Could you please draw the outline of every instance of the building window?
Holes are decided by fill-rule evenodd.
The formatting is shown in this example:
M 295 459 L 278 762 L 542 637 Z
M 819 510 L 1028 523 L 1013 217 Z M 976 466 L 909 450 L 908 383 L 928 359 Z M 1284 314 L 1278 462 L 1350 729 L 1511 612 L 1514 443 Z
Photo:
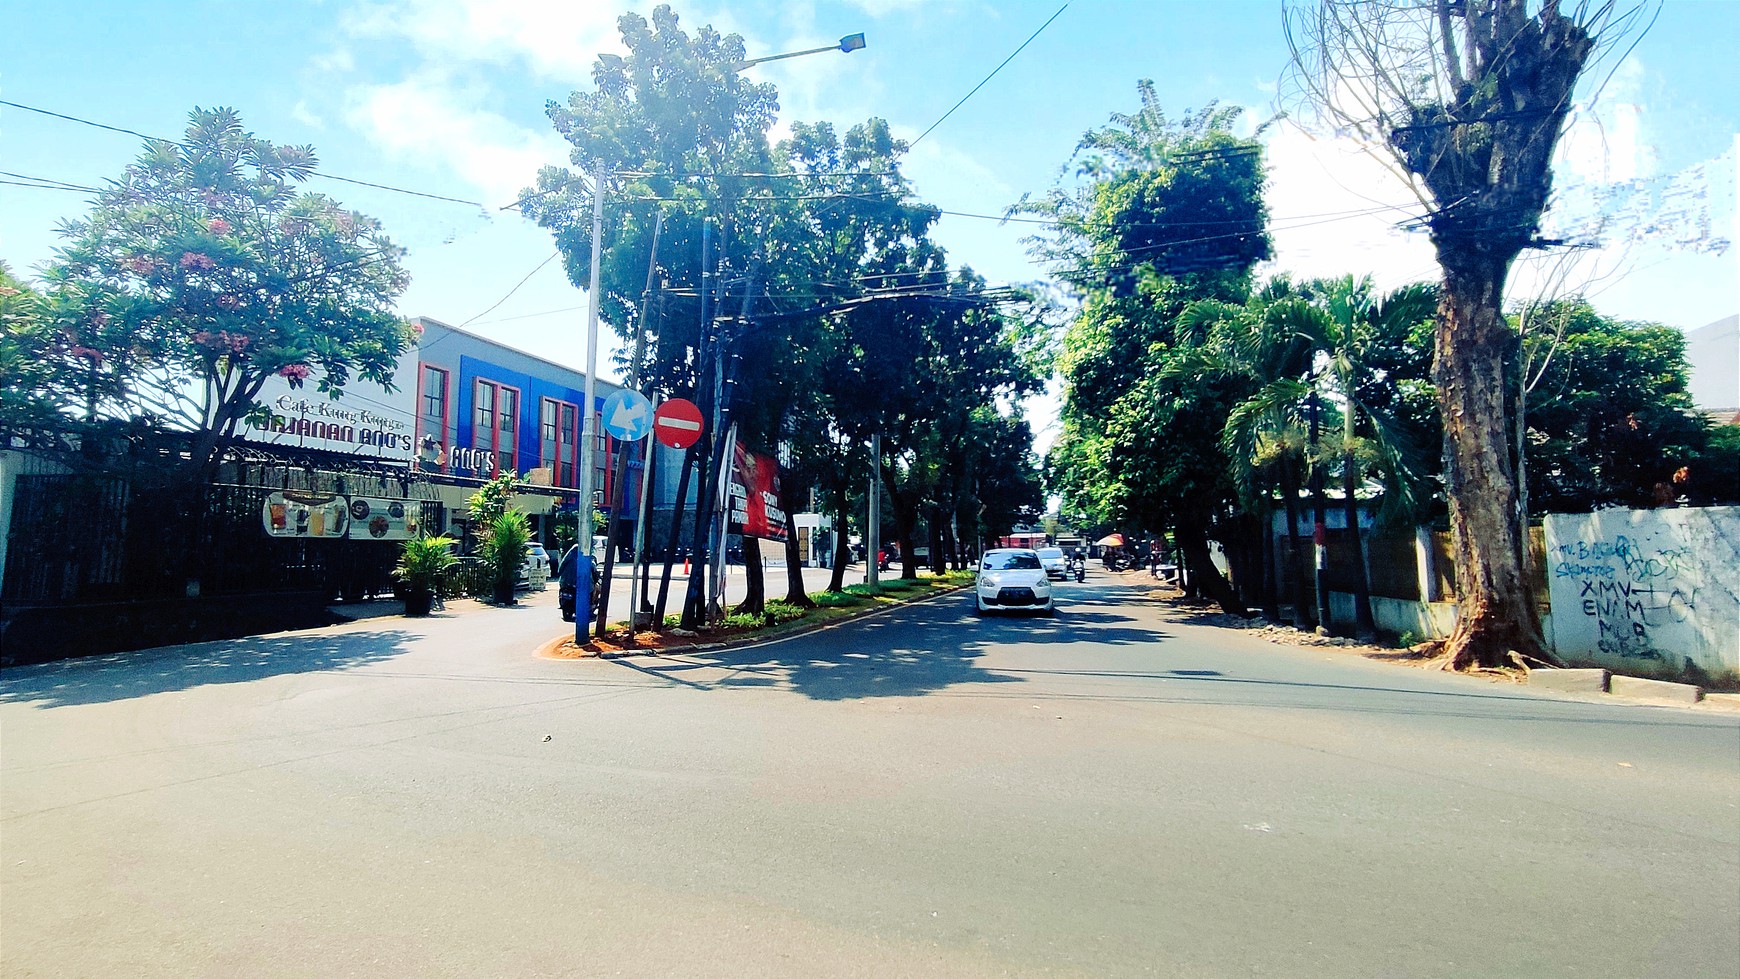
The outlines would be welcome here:
M 520 393 L 517 389 L 478 378 L 474 395 L 474 415 L 473 448 L 493 452 L 496 463 L 494 473 L 518 474 L 516 451 L 517 419 Z
M 541 400 L 540 419 L 541 465 L 552 468 L 552 481 L 556 486 L 576 487 L 578 436 L 578 408 L 574 404 L 554 399 L 545 398 Z
M 440 368 L 422 364 L 420 371 L 419 384 L 417 431 L 420 445 L 424 437 L 432 438 L 437 444 L 445 444 L 448 437 L 448 372 Z

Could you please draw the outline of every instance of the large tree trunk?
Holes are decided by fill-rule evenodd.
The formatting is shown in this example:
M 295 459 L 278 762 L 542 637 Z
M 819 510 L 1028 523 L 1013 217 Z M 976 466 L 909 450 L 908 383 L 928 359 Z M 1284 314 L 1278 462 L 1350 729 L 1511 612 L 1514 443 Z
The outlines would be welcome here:
M 918 576 L 914 553 L 913 538 L 917 527 L 919 503 L 912 495 L 896 491 L 885 471 L 884 484 L 893 507 L 897 543 L 901 551 L 902 579 L 914 579 Z M 873 552 L 868 559 L 876 559 Z
M 947 572 L 947 562 L 946 541 L 940 507 L 932 506 L 929 524 L 930 554 L 931 573 L 939 576 Z
M 1306 574 L 1300 563 L 1297 532 L 1300 517 L 1299 482 L 1292 463 L 1284 459 L 1281 464 L 1281 482 L 1287 526 L 1285 537 L 1285 552 L 1291 579 L 1292 622 L 1295 628 L 1308 631 L 1315 627 L 1315 604 L 1308 599 Z
M 802 608 L 814 608 L 814 603 L 808 596 L 803 574 L 804 566 L 804 556 L 801 551 L 795 525 L 795 510 L 793 498 L 798 491 L 796 487 L 788 485 L 791 480 L 782 480 L 780 487 L 780 505 L 787 517 L 787 535 L 784 548 L 787 576 L 787 594 L 784 601 Z
M 837 593 L 844 589 L 844 575 L 848 563 L 849 545 L 848 541 L 849 527 L 849 519 L 846 510 L 846 493 L 842 490 L 838 495 L 835 506 L 835 534 L 832 572 L 827 590 Z
M 1264 501 L 1260 509 L 1261 517 L 1260 554 L 1262 581 L 1262 612 L 1269 622 L 1276 623 L 1280 621 L 1279 603 L 1280 581 L 1279 559 L 1280 552 L 1273 525 L 1274 508 L 1269 499 L 1269 489 L 1264 487 Z
M 746 583 L 746 592 L 744 601 L 734 608 L 737 613 L 761 615 L 765 610 L 765 579 L 759 538 L 741 537 Z
M 1360 475 L 1355 457 L 1351 450 L 1353 410 L 1350 404 L 1347 409 L 1346 437 L 1351 447 L 1344 453 L 1343 471 L 1344 517 L 1349 535 L 1351 558 L 1354 563 L 1353 585 L 1357 638 L 1368 643 L 1376 637 L 1376 626 L 1370 599 L 1369 568 L 1365 553 L 1365 539 L 1359 525 L 1359 508 L 1356 496 Z
M 1188 570 L 1190 586 L 1217 603 L 1228 613 L 1243 616 L 1249 614 L 1233 589 L 1212 562 L 1206 537 L 1200 524 L 1188 518 L 1180 518 L 1174 533 Z
M 1517 339 L 1501 316 L 1502 289 L 1510 259 L 1474 252 L 1474 246 L 1441 245 L 1438 252 L 1446 273 L 1436 329 L 1434 374 L 1444 426 L 1444 459 L 1459 607 L 1457 625 L 1446 643 L 1447 665 L 1454 669 L 1513 665 L 1509 652 L 1553 662 L 1543 649 L 1524 566 L 1525 544 L 1509 435 L 1506 360 Z

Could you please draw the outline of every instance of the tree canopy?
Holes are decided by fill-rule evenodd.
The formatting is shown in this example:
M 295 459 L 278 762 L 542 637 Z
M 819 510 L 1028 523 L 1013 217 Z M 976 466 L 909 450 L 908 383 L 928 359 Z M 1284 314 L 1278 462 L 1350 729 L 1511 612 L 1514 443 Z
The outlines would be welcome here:
M 412 330 L 394 313 L 394 302 L 408 283 L 397 248 L 375 220 L 345 209 L 328 196 L 296 190 L 318 167 L 312 147 L 276 145 L 247 132 L 235 110 L 194 109 L 182 142 L 148 141 L 136 162 L 96 198 L 87 216 L 63 224 L 64 243 L 45 272 L 45 308 L 58 342 L 51 348 L 82 395 L 63 409 L 84 409 L 91 417 L 148 419 L 205 434 L 207 454 L 234 433 L 266 379 L 274 374 L 334 395 L 355 376 L 388 387 L 400 356 L 414 348 Z M 48 390 L 73 394 L 66 384 Z

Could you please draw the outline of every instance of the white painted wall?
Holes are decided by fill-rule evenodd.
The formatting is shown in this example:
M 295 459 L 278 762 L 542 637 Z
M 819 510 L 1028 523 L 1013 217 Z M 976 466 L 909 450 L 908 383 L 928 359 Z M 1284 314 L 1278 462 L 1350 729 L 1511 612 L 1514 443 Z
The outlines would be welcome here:
M 1594 662 L 1627 672 L 1656 664 L 1678 672 L 1690 662 L 1712 675 L 1740 671 L 1740 507 L 1645 510 L 1606 510 L 1590 514 L 1550 515 L 1545 520 L 1549 582 L 1556 653 L 1562 658 Z

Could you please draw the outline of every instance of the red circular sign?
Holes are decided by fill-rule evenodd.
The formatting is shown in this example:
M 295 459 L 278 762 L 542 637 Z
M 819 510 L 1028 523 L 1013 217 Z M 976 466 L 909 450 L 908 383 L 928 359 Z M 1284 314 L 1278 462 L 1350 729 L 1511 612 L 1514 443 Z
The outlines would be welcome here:
M 661 404 L 654 413 L 653 430 L 654 437 L 662 444 L 675 449 L 686 449 L 698 441 L 702 433 L 702 414 L 695 404 L 685 399 L 670 399 Z

